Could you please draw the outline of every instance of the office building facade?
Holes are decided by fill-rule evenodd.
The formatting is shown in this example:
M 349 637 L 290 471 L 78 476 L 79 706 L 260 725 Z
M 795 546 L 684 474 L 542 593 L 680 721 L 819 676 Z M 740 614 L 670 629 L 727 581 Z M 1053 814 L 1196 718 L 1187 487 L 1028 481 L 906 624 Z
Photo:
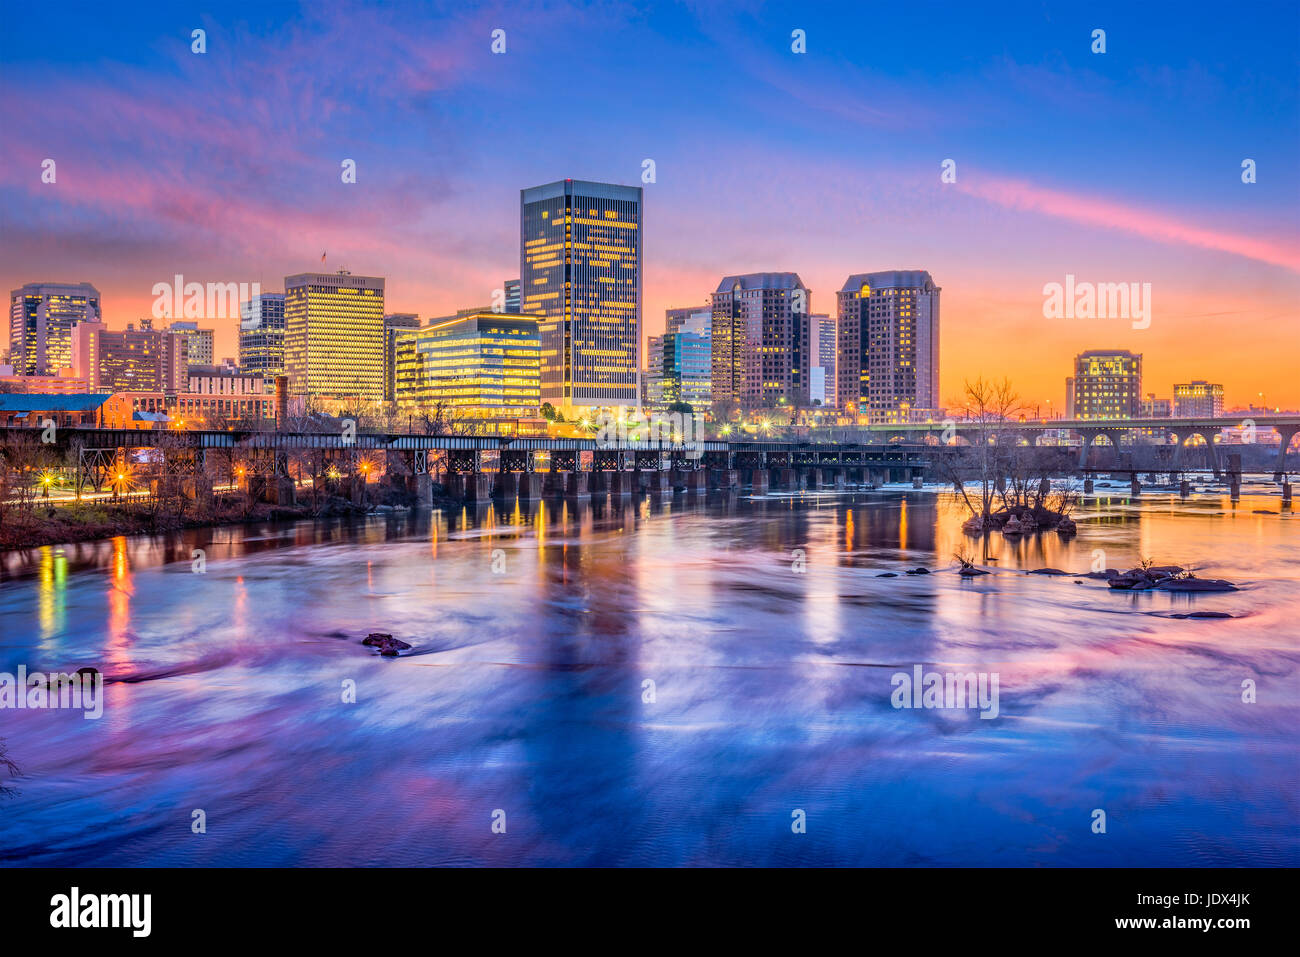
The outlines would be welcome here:
M 401 313 L 385 314 L 384 321 L 384 402 L 392 402 L 396 400 L 396 342 L 398 335 L 420 327 L 420 322 L 417 314 Z
M 892 270 L 850 275 L 837 295 L 838 303 L 835 401 L 843 408 L 873 422 L 900 423 L 926 420 L 940 413 L 939 376 L 940 289 L 926 270 Z
M 188 354 L 191 336 L 129 325 L 123 330 L 107 330 L 102 323 L 78 323 L 72 332 L 72 368 L 76 376 L 85 380 L 92 391 L 119 392 L 155 392 L 182 391 L 186 388 L 189 365 Z
M 260 374 L 268 380 L 284 372 L 285 296 L 281 293 L 262 293 L 240 304 L 239 363 L 243 372 Z
M 742 410 L 788 407 L 799 408 L 809 406 L 812 340 L 810 325 L 811 292 L 794 272 L 773 272 L 724 277 L 711 298 L 711 398 L 715 411 L 721 404 L 735 404 Z
M 169 324 L 167 331 L 174 335 L 183 335 L 189 339 L 187 348 L 190 364 L 203 366 L 212 365 L 215 360 L 215 330 L 199 328 L 197 323 L 188 321 L 174 321 Z
M 20 376 L 53 376 L 72 365 L 72 330 L 79 323 L 102 323 L 101 295 L 92 284 L 84 283 L 30 283 L 11 291 L 9 362 Z
M 540 316 L 542 399 L 571 417 L 579 411 L 637 405 L 640 398 L 639 371 L 642 295 L 642 188 L 574 180 L 565 180 L 521 191 L 520 312 Z
M 417 329 L 399 333 L 396 339 L 396 400 L 399 410 L 413 412 L 443 407 L 453 416 L 484 418 L 536 417 L 543 402 L 541 395 L 541 343 L 538 318 L 484 311 L 434 321 Z
M 1140 417 L 1142 399 L 1141 378 L 1142 356 L 1126 350 L 1090 350 L 1076 356 L 1073 376 L 1067 380 L 1067 416 L 1076 419 L 1123 419 Z
M 814 339 L 813 358 L 813 377 L 810 393 L 813 403 L 831 407 L 836 406 L 836 373 L 838 341 L 836 320 L 828 314 L 818 314 L 811 317 L 811 326 Z M 820 376 L 816 371 L 819 367 L 821 371 Z
M 1180 418 L 1215 418 L 1222 417 L 1224 408 L 1224 390 L 1222 384 L 1210 383 L 1203 380 L 1196 380 L 1186 383 L 1176 383 L 1173 387 L 1173 416 Z
M 285 369 L 291 393 L 341 401 L 382 402 L 384 392 L 384 278 L 355 276 L 346 271 L 330 274 L 308 273 L 285 277 Z

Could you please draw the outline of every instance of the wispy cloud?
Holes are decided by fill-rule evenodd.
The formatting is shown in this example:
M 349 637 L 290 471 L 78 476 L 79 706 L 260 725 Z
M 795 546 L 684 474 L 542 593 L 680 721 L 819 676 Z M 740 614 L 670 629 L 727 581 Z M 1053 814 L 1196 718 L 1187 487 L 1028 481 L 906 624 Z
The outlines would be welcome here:
M 957 187 L 965 193 L 1010 209 L 1036 213 L 1099 228 L 1120 230 L 1159 242 L 1219 251 L 1300 272 L 1300 245 L 1293 240 L 1247 235 L 1200 226 L 1167 212 L 1139 207 L 1102 196 L 1047 188 L 1022 180 L 985 177 L 967 172 Z

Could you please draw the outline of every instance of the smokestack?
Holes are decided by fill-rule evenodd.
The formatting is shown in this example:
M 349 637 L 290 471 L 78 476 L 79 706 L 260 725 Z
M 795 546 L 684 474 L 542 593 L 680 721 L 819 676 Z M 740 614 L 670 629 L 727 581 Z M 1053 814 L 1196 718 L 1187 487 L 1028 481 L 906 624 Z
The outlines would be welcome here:
M 275 420 L 277 430 L 283 430 L 288 417 L 288 376 L 278 374 L 275 378 Z

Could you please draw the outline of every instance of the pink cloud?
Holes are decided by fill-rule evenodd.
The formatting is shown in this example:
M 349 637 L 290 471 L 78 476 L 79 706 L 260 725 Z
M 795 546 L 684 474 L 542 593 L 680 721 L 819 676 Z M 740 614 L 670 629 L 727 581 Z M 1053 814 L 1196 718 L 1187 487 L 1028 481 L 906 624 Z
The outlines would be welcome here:
M 1065 192 L 1042 187 L 1020 180 L 968 177 L 957 185 L 965 193 L 1015 210 L 1035 212 L 1087 225 L 1130 232 L 1160 242 L 1191 246 L 1224 252 L 1300 272 L 1300 247 L 1294 243 L 1266 237 L 1257 237 L 1210 229 L 1186 222 L 1159 211 L 1141 209 L 1105 198 Z

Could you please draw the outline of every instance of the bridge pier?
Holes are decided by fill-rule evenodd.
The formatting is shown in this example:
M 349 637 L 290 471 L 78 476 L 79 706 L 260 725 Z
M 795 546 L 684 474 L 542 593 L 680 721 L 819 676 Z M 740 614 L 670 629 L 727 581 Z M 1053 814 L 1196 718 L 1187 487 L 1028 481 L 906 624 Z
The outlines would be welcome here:
M 557 498 L 565 495 L 567 472 L 559 471 L 550 471 L 542 474 L 543 495 L 548 498 Z
M 491 499 L 494 488 L 493 475 L 479 472 L 453 472 L 448 474 L 448 488 L 453 498 L 468 502 L 485 502 Z M 504 475 L 513 473 L 501 473 Z
M 769 492 L 770 477 L 767 469 L 757 469 L 750 469 L 749 484 L 754 495 L 765 495 Z
M 660 470 L 651 470 L 647 469 L 638 471 L 638 486 L 652 494 L 661 496 L 666 494 L 671 495 L 672 489 L 667 472 Z
M 1141 486 L 1137 473 L 1132 473 L 1130 477 L 1130 495 L 1135 498 L 1140 496 L 1141 492 Z
M 736 469 L 710 469 L 710 483 L 713 488 L 728 491 L 732 491 L 739 487 L 739 477 Z
M 1292 504 L 1292 485 L 1288 482 L 1282 482 L 1282 495 L 1281 502 L 1283 506 L 1289 508 Z
M 1286 459 L 1289 448 L 1294 437 L 1300 431 L 1300 427 L 1292 426 L 1274 426 L 1275 431 L 1277 431 L 1280 439 L 1278 456 L 1274 471 L 1280 476 L 1286 475 Z M 1280 477 L 1274 481 L 1282 481 Z
M 564 494 L 568 497 L 579 499 L 587 499 L 591 498 L 590 481 L 591 473 L 584 471 L 572 471 L 565 473 L 560 473 L 565 475 L 565 483 Z

